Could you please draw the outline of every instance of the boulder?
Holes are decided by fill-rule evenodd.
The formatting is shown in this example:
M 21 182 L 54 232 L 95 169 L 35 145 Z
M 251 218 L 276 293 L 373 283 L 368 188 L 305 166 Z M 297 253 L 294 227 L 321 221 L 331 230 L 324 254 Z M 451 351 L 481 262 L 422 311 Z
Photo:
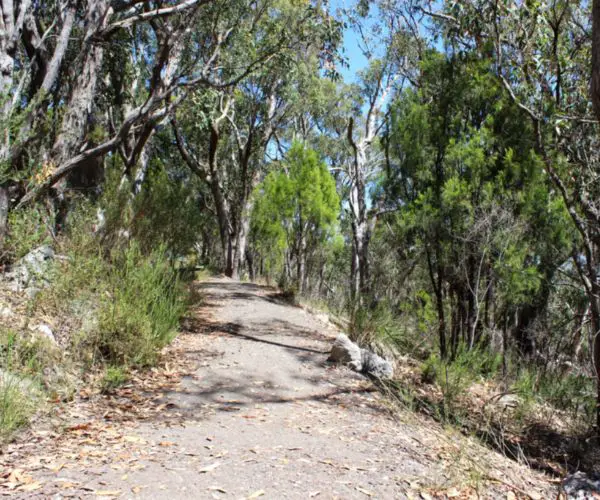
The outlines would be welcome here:
M 361 349 L 362 357 L 362 371 L 372 376 L 383 379 L 388 379 L 393 377 L 393 368 L 390 362 L 378 355 L 366 349 Z
M 355 371 L 363 373 L 379 378 L 391 378 L 393 375 L 393 368 L 390 362 L 367 349 L 362 349 L 345 335 L 341 334 L 336 337 L 328 360 L 333 362 L 345 364 Z
M 578 472 L 568 475 L 563 481 L 561 487 L 568 499 L 595 499 L 600 498 L 600 475 L 594 474 L 589 476 L 582 472 Z
M 339 334 L 335 340 L 328 360 L 334 362 L 348 365 L 352 369 L 356 371 L 362 371 L 362 354 L 360 348 L 354 343 L 344 334 Z
M 43 282 L 47 282 L 46 275 L 49 269 L 49 263 L 53 260 L 55 255 L 53 249 L 48 245 L 43 245 L 33 250 L 26 255 L 14 264 L 4 278 L 10 288 L 14 291 L 26 291 L 30 290 L 35 291 L 39 291 L 39 285 Z

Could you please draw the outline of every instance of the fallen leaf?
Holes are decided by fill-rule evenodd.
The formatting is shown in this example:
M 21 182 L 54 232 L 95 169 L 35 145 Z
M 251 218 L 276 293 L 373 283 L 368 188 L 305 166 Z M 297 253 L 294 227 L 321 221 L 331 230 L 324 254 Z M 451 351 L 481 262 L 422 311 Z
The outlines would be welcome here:
M 371 492 L 360 487 L 356 486 L 355 489 L 360 492 L 370 497 L 374 496 L 374 493 Z
M 34 491 L 41 488 L 42 487 L 41 483 L 37 482 L 31 482 L 33 483 L 25 484 L 17 488 L 18 489 L 16 490 L 29 492 Z
M 67 428 L 67 431 L 73 431 L 88 430 L 90 427 L 91 425 L 88 421 L 87 423 L 83 423 L 77 424 Z
M 215 463 L 200 469 L 199 470 L 198 472 L 203 473 L 211 472 L 221 465 L 219 462 L 217 462 Z
M 96 496 L 101 496 L 114 497 L 122 495 L 120 490 L 98 490 L 94 492 Z
M 207 488 L 212 491 L 216 491 L 221 493 L 226 494 L 228 493 L 225 489 L 217 486 L 214 486 Z

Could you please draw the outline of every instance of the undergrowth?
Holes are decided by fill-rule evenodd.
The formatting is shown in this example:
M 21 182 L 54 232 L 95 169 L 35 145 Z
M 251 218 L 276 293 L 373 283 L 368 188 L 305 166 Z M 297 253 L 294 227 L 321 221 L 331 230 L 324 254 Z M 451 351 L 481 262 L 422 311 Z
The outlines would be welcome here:
M 575 461 L 572 466 L 593 468 L 594 455 L 586 443 L 591 443 L 589 430 L 593 424 L 596 406 L 593 380 L 585 374 L 566 370 L 558 371 L 532 361 L 525 363 L 517 354 L 507 353 L 504 359 L 502 353 L 493 351 L 489 346 L 480 345 L 470 349 L 465 345 L 459 345 L 451 359 L 442 359 L 437 353 L 436 332 L 430 330 L 427 338 L 420 329 L 408 329 L 409 320 L 405 321 L 392 313 L 384 304 L 373 308 L 359 308 L 351 314 L 348 332 L 353 341 L 380 351 L 397 365 L 395 380 L 378 382 L 382 391 L 404 408 L 426 414 L 443 424 L 449 424 L 470 435 L 476 436 L 486 444 L 517 460 L 549 470 L 564 470 L 566 456 Z
M 102 391 L 110 391 L 125 382 L 130 369 L 152 366 L 158 361 L 160 352 L 176 335 L 179 321 L 186 308 L 186 291 L 175 265 L 177 252 L 186 248 L 179 240 L 179 234 L 163 233 L 158 229 L 140 240 L 132 236 L 140 227 L 139 217 L 134 231 L 123 227 L 124 218 L 113 217 L 114 225 L 97 230 L 97 212 L 100 205 L 85 202 L 69 214 L 62 232 L 51 240 L 57 256 L 43 278 L 48 286 L 27 303 L 26 314 L 17 328 L 0 330 L 0 442 L 9 439 L 19 427 L 23 426 L 44 400 L 65 400 L 72 397 L 77 384 L 89 378 Z M 41 243 L 48 243 L 49 234 L 42 211 L 23 211 L 13 215 L 7 255 L 13 262 Z M 42 323 L 50 317 L 56 325 L 56 343 L 35 330 L 35 320 L 29 318 L 37 318 Z M 156 190 L 164 199 L 156 206 L 168 210 L 175 204 L 175 193 Z M 142 227 L 152 225 L 153 216 L 146 216 Z M 153 203 L 147 197 L 142 200 L 146 209 Z M 163 213 L 159 222 L 168 220 Z M 164 237 L 168 244 L 157 242 Z

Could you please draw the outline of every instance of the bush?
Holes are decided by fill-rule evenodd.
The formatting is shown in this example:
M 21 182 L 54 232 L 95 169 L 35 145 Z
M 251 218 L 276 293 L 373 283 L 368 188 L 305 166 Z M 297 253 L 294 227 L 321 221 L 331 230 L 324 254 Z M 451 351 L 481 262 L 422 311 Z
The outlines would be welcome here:
M 9 439 L 14 432 L 26 424 L 37 408 L 38 402 L 38 390 L 30 381 L 8 371 L 0 370 L 0 442 Z
M 122 255 L 117 255 L 107 277 L 109 285 L 107 292 L 102 298 L 102 303 L 98 312 L 98 325 L 92 342 L 104 359 L 114 364 L 145 366 L 153 364 L 160 349 L 173 339 L 179 320 L 185 309 L 183 289 L 179 284 L 176 273 L 170 265 L 163 248 L 157 249 L 145 257 L 136 243 L 132 242 L 124 251 Z
M 68 233 L 60 240 L 61 252 L 67 257 L 56 262 L 51 278 L 52 286 L 43 292 L 37 300 L 38 306 L 69 318 L 74 359 L 92 365 L 97 362 L 128 366 L 147 366 L 155 363 L 158 352 L 172 339 L 185 306 L 183 289 L 164 247 L 145 253 L 138 242 L 124 240 L 109 253 L 100 239 L 90 231 L 96 213 L 91 206 L 82 206 L 70 217 Z
M 380 304 L 376 308 L 372 309 L 362 307 L 357 309 L 352 315 L 349 327 L 349 337 L 361 345 L 368 345 L 376 349 L 377 347 L 388 348 L 404 352 L 413 350 L 413 346 L 400 324 L 400 320 L 394 315 L 390 307 L 385 304 Z
M 41 339 L 32 340 L 26 339 L 15 331 L 1 329 L 0 334 L 0 442 L 8 439 L 17 429 L 26 424 L 37 407 L 40 393 L 37 382 L 46 367 L 54 362 L 49 346 Z
M 464 346 L 460 346 L 454 360 L 442 360 L 437 354 L 433 354 L 422 364 L 422 381 L 430 383 L 435 382 L 439 385 L 443 395 L 443 417 L 457 414 L 457 400 L 476 380 L 489 379 L 496 376 L 502 365 L 502 359 L 500 355 L 483 348 L 477 348 L 469 350 Z
M 512 386 L 512 390 L 519 394 L 529 406 L 535 402 L 545 402 L 558 409 L 571 412 L 575 419 L 582 417 L 591 424 L 595 417 L 596 402 L 593 378 L 581 374 L 569 373 L 565 374 L 557 373 L 545 373 L 529 368 L 523 368 Z
M 104 191 L 98 207 L 103 214 L 104 220 L 102 231 L 105 244 L 112 246 L 123 241 L 121 235 L 125 232 L 138 242 L 145 254 L 160 246 L 165 247 L 169 255 L 184 256 L 192 252 L 206 222 L 206 214 L 198 206 L 196 179 L 188 177 L 189 172 L 167 174 L 163 166 L 153 162 L 147 174 L 144 189 L 136 196 L 132 196 L 132 185 L 122 178 L 123 167 L 118 163 L 108 170 Z
M 21 333 L 11 330 L 0 330 L 0 366 L 12 372 L 23 374 L 33 379 L 40 381 L 45 371 L 60 362 L 61 356 L 59 349 L 55 346 L 47 339 L 34 334 L 25 333 Z
M 43 208 L 37 206 L 33 207 L 11 212 L 9 216 L 9 231 L 4 244 L 4 248 L 0 248 L 0 261 L 5 260 L 14 261 L 24 256 L 33 249 L 44 244 L 50 243 L 52 239 L 49 228 L 48 217 Z
M 124 384 L 128 380 L 128 376 L 122 367 L 114 366 L 109 366 L 106 370 L 100 384 L 101 391 L 104 393 L 110 392 Z

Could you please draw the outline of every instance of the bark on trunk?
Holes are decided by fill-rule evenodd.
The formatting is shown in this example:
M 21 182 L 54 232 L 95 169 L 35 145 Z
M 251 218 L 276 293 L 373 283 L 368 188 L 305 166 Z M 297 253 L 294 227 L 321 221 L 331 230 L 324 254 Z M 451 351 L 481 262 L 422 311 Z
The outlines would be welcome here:
M 297 285 L 298 293 L 300 294 L 304 293 L 305 289 L 306 273 L 306 237 L 303 231 L 299 239 L 298 245 L 299 245 L 297 257 Z
M 591 97 L 593 108 L 597 118 L 600 120 L 600 0 L 593 0 L 592 9 L 592 59 L 591 90 Z
M 0 186 L 0 254 L 4 246 L 4 240 L 6 236 L 8 228 L 9 197 L 8 190 L 7 186 Z
M 88 2 L 85 18 L 87 28 L 82 49 L 82 60 L 79 66 L 80 71 L 78 75 L 67 105 L 65 115 L 62 121 L 60 131 L 53 147 L 52 159 L 56 165 L 60 165 L 81 149 L 92 113 L 95 93 L 102 65 L 104 53 L 104 44 L 98 43 L 94 38 L 105 26 L 109 12 L 110 0 L 97 0 Z

